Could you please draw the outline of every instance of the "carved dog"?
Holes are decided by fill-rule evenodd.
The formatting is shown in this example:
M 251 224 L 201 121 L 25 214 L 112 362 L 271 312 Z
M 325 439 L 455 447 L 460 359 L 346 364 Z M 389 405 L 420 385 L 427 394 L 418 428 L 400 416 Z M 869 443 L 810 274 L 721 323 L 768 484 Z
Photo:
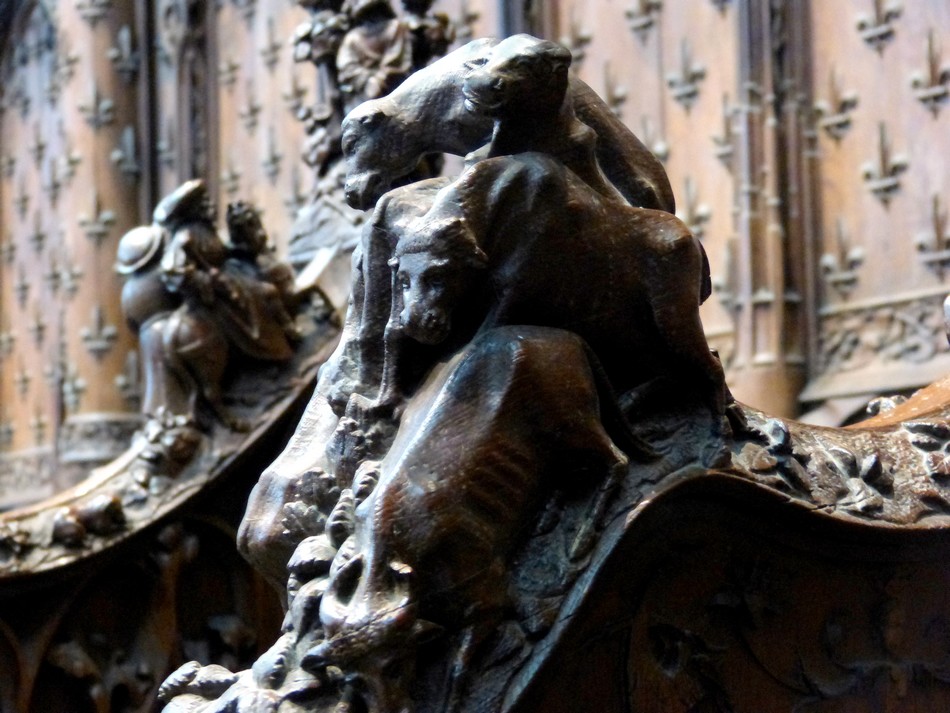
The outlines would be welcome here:
M 575 335 L 561 330 L 533 327 L 503 327 L 485 332 L 451 361 L 438 367 L 413 399 L 390 451 L 379 466 L 380 480 L 368 498 L 357 508 L 353 547 L 343 546 L 320 608 L 320 616 L 328 639 L 310 653 L 310 665 L 334 664 L 359 674 L 372 711 L 408 710 L 399 696 L 404 687 L 393 679 L 392 662 L 408 659 L 406 653 L 433 623 L 456 633 L 477 622 L 482 628 L 469 632 L 453 674 L 461 674 L 474 647 L 495 627 L 508 603 L 503 578 L 511 551 L 528 529 L 541 500 L 558 488 L 584 490 L 603 482 L 587 520 L 593 526 L 603 513 L 607 499 L 626 472 L 627 460 L 603 427 L 602 398 L 611 396 L 589 363 L 587 346 Z M 571 555 L 584 555 L 592 543 L 579 531 Z
M 675 212 L 675 202 L 667 175 L 660 162 L 618 118 L 591 88 L 575 76 L 566 77 L 569 60 L 551 43 L 522 34 L 502 41 L 481 39 L 470 43 L 414 74 L 388 96 L 366 102 L 349 113 L 342 126 L 342 147 L 347 160 L 346 197 L 352 207 L 369 209 L 394 182 L 411 172 L 426 153 L 438 152 L 465 155 L 488 144 L 496 127 L 496 118 L 505 114 L 509 119 L 502 133 L 512 135 L 532 131 L 537 123 L 562 112 L 562 102 L 596 136 L 595 149 L 597 162 L 609 181 L 633 205 Z M 524 86 L 546 70 L 549 76 L 561 76 L 566 84 L 558 94 L 543 97 L 547 104 L 534 104 L 532 112 L 519 111 L 517 86 L 524 96 Z M 505 140 L 497 148 L 512 153 L 533 149 L 531 145 Z M 497 86 L 497 96 L 487 97 L 486 86 Z
M 402 388 L 400 345 L 406 338 L 423 344 L 466 343 L 476 332 L 504 324 L 534 324 L 569 329 L 590 343 L 618 394 L 661 375 L 696 382 L 718 414 L 723 411 L 724 383 L 721 365 L 708 349 L 697 309 L 710 292 L 708 268 L 702 247 L 682 222 L 668 213 L 636 208 L 604 199 L 559 162 L 543 154 L 529 153 L 483 160 L 439 192 L 430 211 L 408 225 L 397 244 L 391 261 L 394 287 L 381 399 L 397 401 Z

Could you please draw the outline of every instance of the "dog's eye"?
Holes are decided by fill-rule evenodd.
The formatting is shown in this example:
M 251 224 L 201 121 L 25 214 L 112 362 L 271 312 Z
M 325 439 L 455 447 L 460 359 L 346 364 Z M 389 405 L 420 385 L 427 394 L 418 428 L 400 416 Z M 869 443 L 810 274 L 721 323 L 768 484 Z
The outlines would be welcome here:
M 482 57 L 466 61 L 463 65 L 468 72 L 472 72 L 478 68 L 483 66 L 488 63 L 488 57 Z

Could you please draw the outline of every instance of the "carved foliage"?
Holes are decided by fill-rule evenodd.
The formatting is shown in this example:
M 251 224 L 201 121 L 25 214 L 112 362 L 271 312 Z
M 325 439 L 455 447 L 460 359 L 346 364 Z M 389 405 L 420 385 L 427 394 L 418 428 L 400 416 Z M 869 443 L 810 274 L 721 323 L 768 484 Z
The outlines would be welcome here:
M 944 293 L 929 297 L 919 298 L 882 305 L 836 310 L 822 316 L 819 323 L 819 351 L 817 369 L 819 373 L 832 373 L 897 362 L 916 364 L 928 361 L 938 353 L 946 350 L 946 339 L 943 322 L 940 316 Z

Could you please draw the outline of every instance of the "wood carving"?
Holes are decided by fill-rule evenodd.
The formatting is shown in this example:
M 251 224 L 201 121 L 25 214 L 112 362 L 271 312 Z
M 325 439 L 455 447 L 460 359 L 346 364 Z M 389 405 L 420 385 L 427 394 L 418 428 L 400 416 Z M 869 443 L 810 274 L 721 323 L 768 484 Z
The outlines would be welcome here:
M 751 539 L 686 598 L 662 600 L 666 590 L 638 568 L 666 557 L 652 512 L 686 493 L 716 493 L 723 502 L 757 504 L 819 526 L 867 533 L 912 528 L 941 534 L 950 508 L 948 394 L 946 385 L 899 404 L 854 429 L 823 429 L 769 416 L 732 400 L 698 322 L 698 306 L 711 289 L 700 243 L 675 215 L 632 204 L 622 188 L 654 164 L 638 164 L 626 181 L 609 172 L 587 136 L 592 127 L 572 103 L 577 86 L 567 80 L 568 52 L 522 35 L 502 42 L 475 42 L 418 74 L 389 96 L 354 109 L 344 125 L 344 148 L 350 161 L 349 191 L 354 204 L 375 205 L 354 262 L 353 291 L 341 343 L 321 373 L 316 392 L 288 448 L 263 475 L 250 501 L 239 541 L 246 554 L 277 584 L 286 576 L 287 613 L 281 637 L 250 669 L 239 673 L 191 662 L 170 677 L 160 689 L 168 713 L 240 710 L 397 711 L 744 710 L 742 672 L 779 672 L 775 696 L 834 698 L 878 669 L 834 610 L 821 610 L 816 625 L 793 639 L 800 671 L 762 642 L 770 625 L 783 610 L 781 582 L 793 577 L 787 563 L 757 564 Z M 471 152 L 460 176 L 415 182 L 383 193 L 421 154 L 448 146 Z M 938 676 L 942 663 L 916 638 L 899 660 L 917 662 Z M 675 604 L 697 601 L 703 616 L 689 618 Z M 651 690 L 624 682 L 625 665 Z M 639 608 L 637 591 L 650 591 L 652 608 Z M 854 667 L 827 671 L 826 656 Z M 604 681 L 577 700 L 577 685 Z M 893 587 L 893 607 L 906 607 L 907 598 Z M 932 695 L 945 702 L 950 689 L 940 684 Z M 749 649 L 757 663 L 738 660 Z
M 235 463 L 255 452 L 312 379 L 336 331 L 312 284 L 299 283 L 289 266 L 273 258 L 257 211 L 239 200 L 227 208 L 228 243 L 218 236 L 204 183 L 191 180 L 161 201 L 155 210 L 152 224 L 130 230 L 119 242 L 116 268 L 126 279 L 121 304 L 130 326 L 138 331 L 143 377 L 139 394 L 136 353 L 131 352 L 132 373 L 117 379 L 117 386 L 141 407 L 145 425 L 137 417 L 114 423 L 84 422 L 80 413 L 61 434 L 63 447 L 86 441 L 102 444 L 124 441 L 125 452 L 114 461 L 93 471 L 81 485 L 32 506 L 0 514 L 0 532 L 11 531 L 13 540 L 0 538 L 0 583 L 65 567 L 128 540 L 184 503 L 216 478 L 226 477 Z M 73 415 L 89 386 L 66 356 L 45 374 L 59 388 L 64 410 Z M 117 328 L 104 322 L 101 306 L 92 310 L 92 325 L 81 329 L 81 342 L 99 358 L 112 348 Z M 50 423 L 38 410 L 29 425 L 38 444 L 43 443 Z M 33 338 L 42 340 L 48 325 L 37 311 Z M 31 378 L 21 367 L 23 389 L 28 388 Z

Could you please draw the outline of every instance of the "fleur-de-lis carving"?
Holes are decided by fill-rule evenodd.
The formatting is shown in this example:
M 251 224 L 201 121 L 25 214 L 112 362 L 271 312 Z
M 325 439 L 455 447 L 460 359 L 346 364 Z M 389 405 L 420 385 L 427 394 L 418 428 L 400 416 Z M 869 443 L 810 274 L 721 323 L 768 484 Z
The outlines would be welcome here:
M 67 256 L 61 269 L 60 276 L 60 281 L 62 289 L 68 299 L 72 299 L 78 291 L 80 281 L 84 273 L 78 265 L 71 264 L 71 260 Z
M 59 290 L 62 280 L 62 273 L 58 267 L 55 255 L 51 255 L 49 265 L 43 277 L 51 293 L 56 294 Z
M 256 0 L 232 0 L 233 4 L 247 22 L 253 21 L 256 11 Z
M 16 343 L 16 335 L 8 329 L 0 331 L 0 358 L 5 359 L 13 353 L 13 348 Z
M 13 353 L 13 348 L 16 343 L 16 335 L 8 329 L 0 331 L 0 357 L 5 359 Z
M 285 104 L 292 114 L 297 116 L 303 107 L 307 93 L 307 89 L 299 83 L 298 75 L 294 64 L 291 70 L 291 74 L 290 85 L 282 94 Z
M 234 165 L 233 158 L 229 156 L 227 169 L 221 172 L 221 188 L 229 195 L 234 195 L 239 191 L 242 174 Z
M 15 432 L 15 428 L 12 422 L 4 415 L 2 419 L 0 419 L 0 449 L 4 450 L 8 450 L 12 445 Z
M 7 237 L 0 245 L 0 260 L 7 264 L 11 264 L 15 258 L 16 252 L 16 244 L 11 238 Z
M 865 254 L 861 247 L 852 245 L 841 218 L 836 220 L 835 251 L 823 254 L 820 260 L 820 266 L 826 283 L 832 288 L 844 299 L 848 297 L 858 282 L 858 269 L 864 261 Z
M 722 119 L 723 123 L 721 136 L 711 136 L 715 147 L 714 151 L 716 156 L 728 170 L 732 171 L 732 159 L 734 151 L 733 108 L 730 106 L 728 94 L 724 94 L 722 104 Z
M 261 164 L 265 174 L 273 184 L 279 175 L 283 156 L 278 149 L 276 137 L 273 127 L 268 130 L 268 152 Z
M 23 398 L 28 394 L 30 384 L 32 380 L 32 376 L 24 367 L 21 360 L 17 374 L 14 378 L 14 385 L 20 397 Z
M 892 23 L 900 16 L 902 9 L 900 3 L 895 0 L 886 1 L 882 0 L 873 0 L 873 12 L 872 16 L 862 15 L 857 22 L 857 28 L 860 35 L 865 42 L 879 53 L 883 53 L 885 47 L 895 34 L 895 30 Z
M 122 131 L 119 144 L 111 153 L 110 158 L 124 176 L 133 181 L 137 180 L 141 172 L 141 167 L 137 159 L 137 152 L 135 132 L 133 125 L 126 125 Z
M 81 377 L 75 364 L 69 364 L 64 375 L 61 387 L 61 392 L 64 406 L 67 412 L 74 415 L 79 409 L 83 395 L 87 390 L 87 382 Z
M 296 162 L 291 168 L 289 193 L 284 203 L 292 215 L 295 215 L 305 203 L 306 197 L 302 189 L 299 170 Z
M 37 445 L 42 445 L 45 440 L 48 422 L 45 416 L 38 410 L 36 410 L 33 417 L 30 421 L 29 426 L 33 434 L 34 442 Z
M 34 135 L 33 140 L 28 147 L 28 151 L 33 158 L 36 166 L 40 166 L 46 153 L 47 146 L 47 142 L 43 140 L 38 124 L 34 124 L 33 131 Z
M 92 26 L 107 15 L 112 5 L 112 0 L 76 0 L 75 6 L 80 16 Z
M 99 304 L 92 308 L 92 324 L 80 329 L 80 338 L 87 350 L 96 358 L 100 358 L 110 351 L 117 338 L 118 333 L 116 327 L 106 323 L 103 309 Z
M 625 11 L 629 29 L 644 45 L 651 31 L 655 24 L 655 18 L 662 8 L 662 0 L 636 0 L 633 5 Z
M 103 208 L 101 204 L 98 192 L 94 190 L 93 195 L 93 213 L 91 217 L 85 214 L 80 215 L 78 221 L 79 226 L 83 231 L 86 237 L 94 242 L 97 248 L 101 245 L 102 241 L 107 238 L 116 219 L 113 211 Z
M 0 173 L 6 178 L 10 178 L 14 175 L 16 163 L 16 157 L 9 154 L 0 155 Z
M 30 283 L 26 276 L 26 275 L 23 265 L 18 265 L 18 271 L 17 278 L 14 284 L 14 291 L 16 295 L 18 304 L 21 308 L 26 304 L 30 289 Z
M 138 351 L 131 350 L 127 353 L 123 371 L 115 377 L 115 385 L 126 404 L 131 410 L 138 410 L 141 398 L 141 386 L 138 357 Z
M 897 192 L 900 188 L 900 176 L 908 167 L 908 160 L 902 156 L 893 156 L 885 124 L 882 122 L 879 127 L 879 143 L 877 161 L 876 165 L 868 161 L 862 168 L 863 178 L 869 189 L 884 205 L 888 206 L 893 193 Z
M 586 48 L 592 39 L 592 35 L 583 25 L 577 16 L 577 4 L 571 4 L 568 25 L 568 34 L 561 38 L 559 42 L 569 49 L 572 55 L 572 68 L 579 69 L 586 56 Z
M 936 117 L 942 104 L 950 97 L 950 65 L 942 63 L 941 50 L 936 41 L 933 30 L 928 32 L 927 53 L 927 67 L 924 73 L 917 73 L 912 76 L 912 85 L 916 98 Z
M 41 252 L 46 243 L 48 235 L 42 228 L 42 219 L 38 210 L 34 214 L 33 229 L 27 238 L 33 247 L 36 253 Z
M 626 89 L 618 83 L 613 75 L 612 69 L 609 60 L 604 63 L 604 100 L 614 115 L 621 119 L 622 115 L 622 106 L 626 100 L 628 95 Z
M 642 135 L 642 141 L 659 160 L 665 163 L 669 157 L 669 145 L 657 130 L 651 117 L 645 115 L 641 117 Z
M 741 310 L 741 301 L 739 295 L 739 282 L 740 278 L 739 269 L 740 262 L 737 255 L 737 238 L 731 238 L 726 241 L 724 248 L 723 272 L 712 279 L 712 286 L 720 302 L 727 311 L 734 316 Z
M 219 71 L 218 76 L 220 85 L 228 90 L 232 90 L 236 82 L 240 68 L 240 63 L 236 61 L 233 57 L 229 57 L 219 64 Z
M 267 23 L 266 37 L 265 44 L 260 50 L 260 55 L 269 71 L 273 72 L 279 62 L 281 52 L 283 44 L 276 36 L 273 17 L 269 17 Z
M 255 99 L 252 82 L 248 82 L 246 86 L 246 97 L 244 106 L 239 110 L 238 114 L 246 130 L 253 135 L 258 124 L 258 118 L 263 108 L 261 104 Z
M 19 184 L 18 194 L 14 198 L 14 204 L 18 214 L 21 219 L 25 218 L 25 216 L 28 210 L 31 198 L 26 189 L 26 186 L 23 178 L 21 177 Z
M 123 25 L 116 34 L 116 44 L 108 51 L 107 55 L 118 73 L 126 84 L 132 84 L 138 74 L 140 63 L 140 53 L 134 48 L 132 29 L 127 25 Z
M 711 216 L 711 212 L 708 206 L 699 201 L 695 185 L 691 177 L 687 176 L 685 182 L 685 208 L 677 212 L 677 216 L 690 230 L 697 239 L 702 240 L 705 235 L 705 226 Z
M 44 186 L 45 191 L 49 198 L 52 205 L 56 206 L 61 191 L 63 187 L 63 183 L 60 179 L 59 174 L 59 163 L 55 159 L 48 162 L 48 172 L 49 176 Z
M 847 132 L 851 125 L 851 113 L 858 104 L 858 98 L 855 92 L 844 93 L 841 88 L 840 82 L 833 67 L 829 77 L 830 92 L 828 101 L 821 100 L 815 103 L 814 107 L 819 126 L 835 141 L 839 141 Z
M 31 321 L 27 328 L 33 338 L 35 345 L 40 346 L 44 341 L 46 332 L 48 325 L 38 304 L 34 304 L 34 313 Z
M 79 61 L 79 56 L 71 51 L 67 43 L 68 41 L 64 36 L 59 39 L 60 45 L 54 64 L 53 70 L 58 88 L 61 88 L 69 84 L 75 73 L 75 67 Z
M 90 96 L 88 101 L 78 107 L 80 112 L 88 124 L 96 131 L 102 127 L 112 123 L 114 119 L 114 103 L 111 99 L 101 96 L 97 82 L 93 80 L 91 86 Z
M 16 340 L 16 334 L 8 329 L 0 332 L 0 357 L 4 358 L 9 357 L 13 350 Z
M 156 145 L 156 153 L 159 163 L 170 169 L 174 167 L 176 158 L 176 152 L 174 140 L 174 129 L 170 120 L 166 125 L 164 134 L 158 141 Z
M 667 84 L 671 91 L 673 98 L 683 106 L 688 112 L 699 96 L 699 85 L 706 75 L 706 71 L 703 66 L 694 62 L 691 53 L 688 40 L 684 38 L 681 42 L 680 51 L 680 68 L 679 73 L 672 73 L 667 76 Z
M 469 0 L 462 0 L 458 9 L 458 19 L 453 23 L 457 39 L 460 43 L 464 44 L 468 42 L 473 38 L 475 25 L 481 16 L 479 12 L 473 8 Z
M 58 173 L 62 176 L 63 181 L 65 185 L 71 184 L 72 180 L 76 173 L 78 167 L 82 161 L 82 155 L 73 149 L 69 138 L 64 135 L 64 146 L 58 159 L 59 167 Z
M 942 206 L 939 194 L 934 194 L 931 203 L 931 227 L 928 233 L 920 234 L 915 241 L 924 264 L 933 269 L 942 281 L 945 271 L 950 265 L 950 224 L 946 207 Z

